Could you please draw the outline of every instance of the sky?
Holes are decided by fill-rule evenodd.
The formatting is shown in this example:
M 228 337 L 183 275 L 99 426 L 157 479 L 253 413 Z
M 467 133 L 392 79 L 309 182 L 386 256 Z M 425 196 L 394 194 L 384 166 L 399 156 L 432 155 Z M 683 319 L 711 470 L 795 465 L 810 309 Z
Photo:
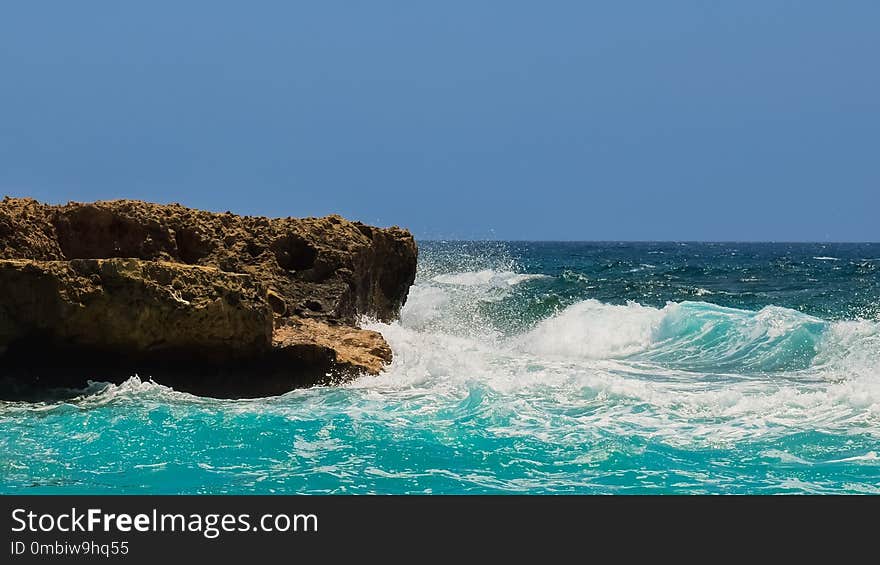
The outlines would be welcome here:
M 880 2 L 742 1 L 732 2 L 535 1 L 205 2 L 33 2 L 0 4 L 0 195 L 27 196 L 55 203 L 121 198 L 180 203 L 211 210 L 274 216 L 311 216 L 337 213 L 372 224 L 406 226 L 420 239 L 877 241 L 880 235 Z

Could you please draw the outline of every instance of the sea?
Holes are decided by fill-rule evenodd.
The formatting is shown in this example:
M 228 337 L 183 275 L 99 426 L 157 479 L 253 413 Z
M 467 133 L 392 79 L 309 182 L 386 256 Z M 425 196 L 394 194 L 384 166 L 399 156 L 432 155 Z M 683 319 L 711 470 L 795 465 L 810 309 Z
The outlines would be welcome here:
M 150 375 L 124 375 L 122 384 L 95 382 L 63 399 L 38 402 L 0 401 L 0 493 L 430 494 L 880 494 L 880 244 L 805 243 L 467 242 L 420 241 L 418 276 L 398 321 L 382 323 L 365 319 L 362 324 L 385 335 L 395 358 L 385 372 L 341 385 L 296 390 L 272 398 L 221 400 L 194 396 L 154 383 Z

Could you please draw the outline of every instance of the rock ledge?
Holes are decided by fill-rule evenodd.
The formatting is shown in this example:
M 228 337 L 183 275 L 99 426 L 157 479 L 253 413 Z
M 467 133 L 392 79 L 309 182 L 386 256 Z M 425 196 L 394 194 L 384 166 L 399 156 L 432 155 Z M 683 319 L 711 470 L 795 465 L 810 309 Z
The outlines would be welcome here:
M 363 373 L 377 374 L 391 359 L 391 351 L 380 334 L 357 327 L 362 316 L 388 321 L 397 316 L 415 276 L 417 249 L 411 233 L 399 228 L 376 228 L 339 217 L 274 219 L 194 210 L 177 204 L 163 205 L 127 200 L 49 206 L 30 199 L 6 198 L 0 204 L 0 376 L 4 398 L 15 396 L 16 391 L 81 386 L 88 380 L 119 382 L 135 373 L 181 390 L 217 397 L 261 396 L 282 393 L 297 387 L 333 382 Z

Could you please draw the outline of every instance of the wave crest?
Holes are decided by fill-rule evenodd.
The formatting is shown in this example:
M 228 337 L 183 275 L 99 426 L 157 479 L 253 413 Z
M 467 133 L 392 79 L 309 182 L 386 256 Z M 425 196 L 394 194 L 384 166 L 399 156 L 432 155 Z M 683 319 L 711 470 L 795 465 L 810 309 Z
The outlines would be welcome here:
M 490 311 L 478 305 L 490 302 L 497 294 L 498 285 L 506 286 L 545 276 L 488 270 L 437 275 L 414 286 L 401 317 L 401 325 L 420 331 L 444 334 L 486 343 L 491 340 L 495 347 L 540 358 L 576 362 L 580 360 L 618 360 L 633 364 L 647 364 L 670 369 L 705 373 L 746 375 L 760 373 L 824 371 L 836 379 L 858 374 L 877 374 L 880 363 L 880 323 L 872 321 L 830 322 L 792 309 L 771 305 L 756 311 L 726 307 L 702 301 L 669 302 L 661 309 L 632 302 L 623 305 L 608 304 L 592 299 L 575 303 L 511 336 L 493 326 L 492 312 L 510 316 L 500 308 Z M 521 303 L 507 305 L 517 309 Z
M 510 271 L 503 271 L 499 272 L 491 269 L 485 269 L 485 270 L 443 274 L 433 277 L 433 281 L 441 284 L 463 286 L 482 286 L 497 287 L 514 286 L 523 282 L 540 279 L 550 278 L 545 274 L 517 273 Z

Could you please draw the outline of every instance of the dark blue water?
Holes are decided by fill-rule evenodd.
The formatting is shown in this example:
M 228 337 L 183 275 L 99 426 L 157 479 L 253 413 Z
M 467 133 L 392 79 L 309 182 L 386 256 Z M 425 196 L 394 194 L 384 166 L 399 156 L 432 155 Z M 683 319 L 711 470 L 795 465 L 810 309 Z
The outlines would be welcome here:
M 380 377 L 365 377 L 343 387 L 300 390 L 275 398 L 232 401 L 198 398 L 151 383 L 148 375 L 135 376 L 118 386 L 96 383 L 73 401 L 37 404 L 10 402 L 0 403 L 0 470 L 3 492 L 270 493 L 880 493 L 880 244 L 791 244 L 424 242 L 420 248 L 419 276 L 399 322 L 367 325 L 384 333 L 395 353 L 394 363 Z

